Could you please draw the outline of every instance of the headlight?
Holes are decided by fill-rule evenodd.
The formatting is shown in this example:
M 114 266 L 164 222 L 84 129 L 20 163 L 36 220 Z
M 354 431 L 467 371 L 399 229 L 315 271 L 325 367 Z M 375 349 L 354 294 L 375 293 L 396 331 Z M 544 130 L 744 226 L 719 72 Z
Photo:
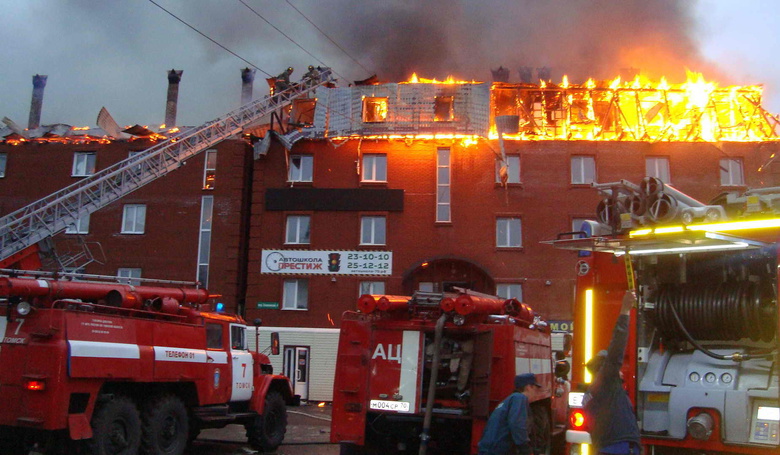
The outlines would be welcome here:
M 31 304 L 30 303 L 26 301 L 21 301 L 23 302 L 19 302 L 16 306 L 16 309 L 17 313 L 21 316 L 26 316 L 31 312 L 32 308 Z

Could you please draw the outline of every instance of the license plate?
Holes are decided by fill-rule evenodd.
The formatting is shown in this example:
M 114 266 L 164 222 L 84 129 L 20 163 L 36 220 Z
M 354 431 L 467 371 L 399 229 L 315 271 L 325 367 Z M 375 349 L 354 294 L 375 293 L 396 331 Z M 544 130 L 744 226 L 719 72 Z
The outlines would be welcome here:
M 408 402 L 397 401 L 375 400 L 371 400 L 369 405 L 370 409 L 375 410 L 379 410 L 401 412 L 410 412 L 410 403 Z

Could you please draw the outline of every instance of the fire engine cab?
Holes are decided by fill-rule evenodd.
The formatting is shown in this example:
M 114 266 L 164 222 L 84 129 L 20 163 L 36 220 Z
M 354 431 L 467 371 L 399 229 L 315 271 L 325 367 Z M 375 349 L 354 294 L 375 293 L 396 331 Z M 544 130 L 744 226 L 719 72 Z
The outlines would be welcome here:
M 583 393 L 592 379 L 583 365 L 601 349 L 607 348 L 625 289 L 636 289 L 640 301 L 631 316 L 629 343 L 623 365 L 624 382 L 635 408 L 645 454 L 776 454 L 780 448 L 780 343 L 778 339 L 778 244 L 780 240 L 780 221 L 766 204 L 761 212 L 742 207 L 737 213 L 735 198 L 729 198 L 733 205 L 717 207 L 712 218 L 668 217 L 667 223 L 637 223 L 637 213 L 621 218 L 633 222 L 623 229 L 587 222 L 583 229 L 588 237 L 563 238 L 550 242 L 560 248 L 578 250 L 572 383 L 574 392 L 570 394 L 570 426 L 566 436 L 570 453 L 587 454 L 589 448 L 588 417 L 581 409 Z
M 453 293 L 416 293 L 412 296 L 392 296 L 362 295 L 358 302 L 359 312 L 346 312 L 342 318 L 334 387 L 331 441 L 341 444 L 342 453 L 427 453 L 474 453 L 489 415 L 493 408 L 513 391 L 513 379 L 516 374 L 533 372 L 543 387 L 532 401 L 532 443 L 539 453 L 549 452 L 552 433 L 562 432 L 563 427 L 553 422 L 556 406 L 565 406 L 564 385 L 568 364 L 562 364 L 557 372 L 553 366 L 550 331 L 547 325 L 529 306 L 514 299 L 507 300 L 463 290 Z
M 204 288 L 190 287 L 187 283 L 146 280 L 139 286 L 103 281 L 76 281 L 77 276 L 54 276 L 40 272 L 22 276 L 8 270 L 12 275 L 0 276 L 0 419 L 0 454 L 26 453 L 33 447 L 39 452 L 54 453 L 130 454 L 181 454 L 202 429 L 236 423 L 245 425 L 250 446 L 262 450 L 273 450 L 282 442 L 286 429 L 286 404 L 296 403 L 288 378 L 273 374 L 268 356 L 247 350 L 247 323 L 238 316 L 210 310 L 212 297 Z

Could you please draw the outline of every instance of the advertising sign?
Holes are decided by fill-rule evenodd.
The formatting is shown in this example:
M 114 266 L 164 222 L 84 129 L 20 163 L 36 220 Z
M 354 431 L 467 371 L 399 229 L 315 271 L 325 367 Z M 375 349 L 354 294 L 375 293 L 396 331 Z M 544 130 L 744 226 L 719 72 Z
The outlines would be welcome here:
M 290 250 L 262 250 L 261 273 L 308 275 L 392 275 L 392 252 L 384 251 L 334 251 L 330 250 L 318 251 Z

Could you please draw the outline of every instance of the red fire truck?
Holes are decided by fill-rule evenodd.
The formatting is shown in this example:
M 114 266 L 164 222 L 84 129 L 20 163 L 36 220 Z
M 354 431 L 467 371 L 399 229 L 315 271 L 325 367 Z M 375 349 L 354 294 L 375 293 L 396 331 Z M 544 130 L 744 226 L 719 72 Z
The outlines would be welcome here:
M 620 230 L 591 223 L 585 229 L 591 237 L 554 240 L 555 247 L 579 250 L 575 307 L 572 380 L 574 392 L 570 393 L 570 426 L 566 437 L 571 454 L 588 454 L 589 446 L 588 421 L 581 409 L 583 393 L 591 379 L 583 365 L 598 351 L 607 348 L 625 289 L 636 288 L 639 298 L 638 308 L 632 311 L 629 341 L 623 368 L 626 388 L 633 402 L 646 454 L 712 454 L 735 453 L 761 455 L 777 454 L 780 449 L 780 343 L 778 339 L 778 245 L 780 241 L 780 219 L 770 214 L 772 205 L 764 205 L 764 213 L 744 207 L 736 211 L 737 202 L 718 209 L 717 222 L 670 217 L 666 224 L 645 224 Z M 726 213 L 732 216 L 732 221 L 723 220 Z
M 34 446 L 38 452 L 112 454 L 181 454 L 202 429 L 236 423 L 244 424 L 251 447 L 272 451 L 282 442 L 286 429 L 286 404 L 296 404 L 288 378 L 273 374 L 268 356 L 247 350 L 246 323 L 241 317 L 211 310 L 212 298 L 204 288 L 190 287 L 185 283 L 147 280 L 139 286 L 101 281 L 81 281 L 39 273 L 22 276 L 0 276 L 0 432 L 1 454 L 27 453 Z
M 358 302 L 359 312 L 345 312 L 342 321 L 334 387 L 331 441 L 341 444 L 342 453 L 370 453 L 393 452 L 474 453 L 489 415 L 493 408 L 513 391 L 513 376 L 521 373 L 534 372 L 543 388 L 532 401 L 532 442 L 540 453 L 549 452 L 552 435 L 562 433 L 563 425 L 553 421 L 556 408 L 566 404 L 564 378 L 568 372 L 568 363 L 561 363 L 557 372 L 553 365 L 549 327 L 529 306 L 512 299 L 507 300 L 463 290 L 453 293 L 415 293 L 412 297 L 362 295 Z

